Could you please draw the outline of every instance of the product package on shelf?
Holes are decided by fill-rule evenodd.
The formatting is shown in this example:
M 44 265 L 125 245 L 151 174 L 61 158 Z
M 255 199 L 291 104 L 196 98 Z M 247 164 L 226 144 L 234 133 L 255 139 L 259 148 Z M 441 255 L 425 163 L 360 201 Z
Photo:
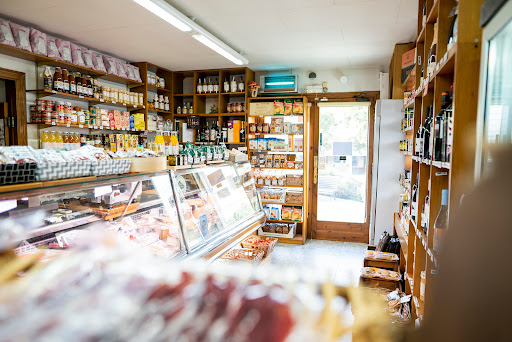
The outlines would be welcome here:
M 285 191 L 282 189 L 268 188 L 264 188 L 266 189 L 262 189 L 259 191 L 262 202 L 284 202 L 285 198 Z
M 34 153 L 37 161 L 36 178 L 37 181 L 47 181 L 61 179 L 89 176 L 91 173 L 91 160 L 67 161 L 63 155 L 56 151 L 51 149 L 42 149 L 40 150 L 35 150 Z
M 242 247 L 252 249 L 260 250 L 264 252 L 264 258 L 271 254 L 278 240 L 277 238 L 270 237 L 250 236 L 241 242 Z
M 57 38 L 50 36 L 47 35 L 47 55 L 50 59 L 51 58 L 58 60 L 62 60 L 62 58 L 57 47 Z
M 397 254 L 391 253 L 383 252 L 368 250 L 365 254 L 365 259 L 375 260 L 392 261 L 398 261 L 399 259 Z
M 297 223 L 267 223 L 263 227 L 258 228 L 258 236 L 264 236 L 286 238 L 291 239 L 295 237 L 296 233 Z
M 39 54 L 45 56 L 47 56 L 47 40 L 46 35 L 45 33 L 31 27 L 30 30 L 30 41 L 33 54 L 34 53 Z
M 371 267 L 363 267 L 361 270 L 361 276 L 364 278 L 374 279 L 378 279 L 394 281 L 399 281 L 401 278 L 399 273 L 394 271 L 387 270 L 379 268 Z
M 71 53 L 71 45 L 70 41 L 59 39 L 57 39 L 56 42 L 58 50 L 63 61 L 70 63 L 73 63 Z
M 0 20 L 0 44 L 8 45 L 9 46 L 16 47 L 16 46 L 9 21 L 1 19 Z
M 10 23 L 11 31 L 17 48 L 31 52 L 32 52 L 32 50 L 30 42 L 30 29 L 27 27 L 11 22 Z
M 5 147 L 0 147 L 0 185 L 26 183 L 35 181 L 36 167 L 36 160 L 33 153 L 33 149 L 27 146 L 9 146 Z
M 220 260 L 240 261 L 244 262 L 259 263 L 263 258 L 265 253 L 261 250 L 246 248 L 239 249 L 234 249 L 229 251 L 222 256 Z
M 85 67 L 85 62 L 83 56 L 83 48 L 73 43 L 71 43 L 71 52 L 72 60 L 73 64 L 80 66 Z

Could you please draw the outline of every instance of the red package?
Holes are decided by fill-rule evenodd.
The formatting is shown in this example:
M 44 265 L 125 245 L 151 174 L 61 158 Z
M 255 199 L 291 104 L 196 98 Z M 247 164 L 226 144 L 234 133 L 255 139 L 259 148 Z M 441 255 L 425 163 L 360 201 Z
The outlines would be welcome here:
M 116 64 L 117 74 L 119 77 L 127 78 L 126 68 L 126 64 L 120 61 L 121 60 L 116 60 Z
M 30 29 L 27 27 L 16 24 L 11 22 L 10 25 L 12 34 L 17 48 L 32 52 L 32 49 L 30 43 Z
M 94 70 L 101 72 L 107 72 L 105 67 L 103 59 L 103 55 L 96 53 L 93 52 L 93 62 Z
M 57 47 L 56 38 L 49 36 L 47 36 L 47 56 L 51 58 L 53 58 L 57 60 L 62 60 L 61 56 Z
M 107 56 L 103 56 L 103 61 L 106 68 L 106 72 L 109 74 L 113 75 L 117 75 L 116 60 L 115 58 Z
M 56 42 L 60 55 L 63 61 L 70 63 L 72 63 L 71 50 L 71 45 L 70 41 L 62 40 L 57 38 Z
M 47 54 L 47 39 L 46 34 L 36 29 L 32 28 L 30 28 L 30 41 L 33 54 L 34 53 L 35 53 L 46 56 Z
M 94 69 L 93 58 L 93 53 L 92 51 L 82 47 L 82 54 L 84 62 L 85 67 L 92 69 Z
M 73 43 L 70 44 L 71 48 L 71 51 L 72 63 L 79 66 L 85 66 L 85 63 L 83 57 L 83 52 L 82 47 L 79 46 Z
M 16 44 L 11 30 L 11 26 L 9 22 L 5 20 L 0 19 L 0 44 L 8 45 L 9 46 L 16 47 Z

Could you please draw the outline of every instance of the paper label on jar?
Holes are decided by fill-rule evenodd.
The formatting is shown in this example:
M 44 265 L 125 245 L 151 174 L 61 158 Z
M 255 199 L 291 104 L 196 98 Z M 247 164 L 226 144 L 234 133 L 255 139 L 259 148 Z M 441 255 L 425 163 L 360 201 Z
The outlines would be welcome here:
M 21 47 L 28 48 L 30 45 L 28 38 L 28 36 L 26 32 L 22 30 L 19 30 L 19 35 L 20 43 Z
M 71 92 L 76 93 L 77 89 L 77 88 L 75 84 L 71 84 L 70 86 Z
M 1 30 L 5 40 L 10 42 L 14 42 L 14 40 L 10 29 L 5 25 L 0 25 Z

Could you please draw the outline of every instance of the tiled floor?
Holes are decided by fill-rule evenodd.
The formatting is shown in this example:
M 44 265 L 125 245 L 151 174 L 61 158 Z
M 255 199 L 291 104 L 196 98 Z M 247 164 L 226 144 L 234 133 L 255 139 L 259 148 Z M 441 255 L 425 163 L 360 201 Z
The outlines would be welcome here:
M 318 240 L 307 240 L 306 245 L 297 245 L 278 243 L 273 252 L 271 260 L 272 264 L 283 265 L 292 265 L 306 272 L 318 272 L 327 276 L 334 280 L 335 285 L 358 285 L 360 271 L 363 266 L 363 260 L 367 244 L 360 243 L 342 242 Z

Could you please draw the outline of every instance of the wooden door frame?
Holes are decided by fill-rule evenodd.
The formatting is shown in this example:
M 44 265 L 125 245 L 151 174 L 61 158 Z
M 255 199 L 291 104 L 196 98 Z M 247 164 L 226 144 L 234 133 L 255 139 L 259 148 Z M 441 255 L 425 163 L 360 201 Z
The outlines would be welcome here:
M 369 91 L 366 92 L 330 93 L 317 95 L 315 94 L 307 94 L 308 101 L 312 104 L 310 110 L 310 121 L 311 119 L 310 130 L 309 167 L 310 178 L 308 188 L 309 192 L 308 197 L 309 206 L 308 225 L 310 228 L 310 238 L 315 239 L 357 242 L 369 243 L 369 230 L 371 199 L 373 156 L 373 150 L 375 111 L 376 102 L 380 97 L 380 92 L 376 91 Z M 369 144 L 368 148 L 367 179 L 367 192 L 366 201 L 367 211 L 366 215 L 367 219 L 365 223 L 327 223 L 323 232 L 319 232 L 317 228 L 313 223 L 313 217 L 316 217 L 316 202 L 313 197 L 314 161 L 314 156 L 318 156 L 318 128 L 319 110 L 315 98 L 327 98 L 329 102 L 356 102 L 356 97 L 364 96 L 370 100 L 370 106 L 368 128 L 368 138 Z M 338 230 L 335 233 L 331 228 Z M 340 234 L 340 228 L 343 229 Z
M 8 133 L 13 133 L 14 143 L 17 145 L 27 145 L 27 126 L 26 103 L 26 94 L 25 73 L 2 68 L 0 68 L 0 79 L 4 79 L 15 82 L 14 97 L 15 97 L 13 101 L 12 96 L 7 96 L 7 101 L 9 105 L 9 110 L 15 112 L 15 120 L 13 130 Z M 7 91 L 7 85 L 6 87 L 6 93 Z

